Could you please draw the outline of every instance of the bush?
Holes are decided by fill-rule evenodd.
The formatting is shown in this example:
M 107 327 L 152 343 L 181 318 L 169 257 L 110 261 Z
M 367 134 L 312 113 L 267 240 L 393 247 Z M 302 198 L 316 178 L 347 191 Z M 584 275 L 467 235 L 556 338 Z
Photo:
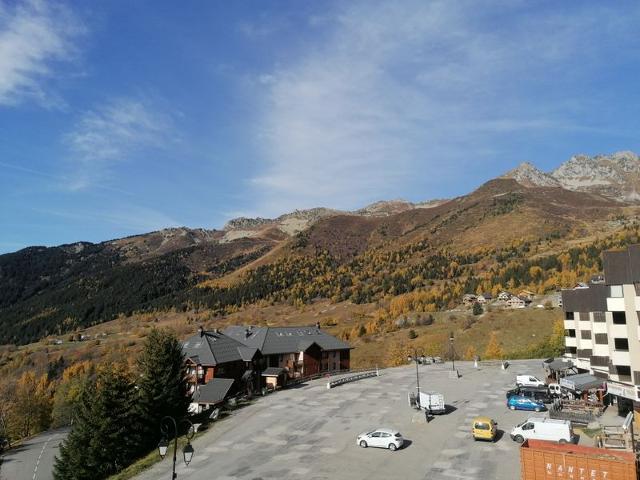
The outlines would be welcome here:
M 410 329 L 408 332 L 408 338 L 410 339 L 414 339 L 418 336 L 414 329 Z
M 472 310 L 473 315 L 481 315 L 483 312 L 483 308 L 479 303 L 475 302 L 473 305 Z

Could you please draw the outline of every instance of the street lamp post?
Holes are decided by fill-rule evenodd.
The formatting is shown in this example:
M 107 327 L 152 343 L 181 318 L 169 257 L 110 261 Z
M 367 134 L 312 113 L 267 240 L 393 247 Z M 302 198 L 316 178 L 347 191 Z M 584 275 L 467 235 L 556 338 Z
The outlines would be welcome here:
M 420 355 L 417 350 L 414 347 L 413 352 L 414 350 L 414 354 L 413 356 L 409 355 L 407 358 L 410 363 L 411 361 L 415 362 L 416 368 L 416 382 L 418 397 L 419 398 L 420 391 L 419 378 L 418 364 L 422 361 L 424 361 L 424 354 L 420 353 Z
M 159 453 L 163 460 L 166 455 L 170 440 L 170 428 L 173 427 L 174 439 L 173 465 L 172 468 L 172 480 L 177 479 L 176 468 L 177 452 L 178 446 L 177 442 L 179 434 L 178 429 L 178 424 L 174 418 L 170 416 L 164 416 L 160 422 L 160 426 L 162 437 L 158 445 Z M 195 433 L 193 424 L 188 420 L 184 419 L 179 423 L 183 423 L 188 427 L 185 436 L 187 440 L 187 443 L 183 449 L 183 458 L 186 466 L 190 463 L 194 453 L 194 450 L 190 442 Z
M 452 370 L 455 371 L 455 352 L 453 343 L 454 341 L 454 335 L 452 331 L 451 331 L 449 336 L 450 346 L 450 352 L 452 360 Z

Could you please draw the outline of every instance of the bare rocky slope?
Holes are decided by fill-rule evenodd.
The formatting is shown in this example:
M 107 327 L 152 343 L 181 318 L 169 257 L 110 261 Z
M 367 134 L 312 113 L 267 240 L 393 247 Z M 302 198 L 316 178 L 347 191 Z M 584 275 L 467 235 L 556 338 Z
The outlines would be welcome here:
M 640 156 L 628 150 L 607 155 L 590 156 L 581 154 L 574 156 L 551 172 L 545 173 L 529 163 L 523 163 L 515 169 L 506 173 L 504 177 L 514 179 L 523 185 L 530 187 L 535 186 L 556 186 L 571 190 L 599 194 L 618 201 L 640 203 Z

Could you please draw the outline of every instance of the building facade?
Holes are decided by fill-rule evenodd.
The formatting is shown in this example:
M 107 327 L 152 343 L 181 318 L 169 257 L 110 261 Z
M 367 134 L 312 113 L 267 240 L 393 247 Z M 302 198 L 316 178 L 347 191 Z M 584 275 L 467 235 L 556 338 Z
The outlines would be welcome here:
M 283 368 L 289 378 L 305 377 L 325 372 L 332 372 L 350 369 L 350 345 L 323 331 L 318 325 L 306 327 L 256 327 L 232 326 L 225 329 L 224 334 L 249 347 L 257 348 L 264 357 L 266 367 Z
M 562 307 L 565 313 L 564 325 L 565 331 L 565 356 L 572 358 L 576 366 L 606 381 L 609 395 L 617 397 L 619 408 L 629 410 L 634 407 L 640 409 L 640 245 L 632 245 L 621 251 L 608 251 L 603 253 L 603 262 L 604 274 L 597 283 L 591 283 L 562 291 Z

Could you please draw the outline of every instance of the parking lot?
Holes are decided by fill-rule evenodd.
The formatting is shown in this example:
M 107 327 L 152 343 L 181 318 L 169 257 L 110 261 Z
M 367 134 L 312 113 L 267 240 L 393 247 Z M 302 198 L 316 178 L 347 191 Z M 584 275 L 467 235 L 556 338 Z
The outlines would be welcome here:
M 447 415 L 436 416 L 428 424 L 422 415 L 408 406 L 407 392 L 415 389 L 415 364 L 382 371 L 380 376 L 346 384 L 330 390 L 326 389 L 326 380 L 314 380 L 305 385 L 274 393 L 234 412 L 232 416 L 212 426 L 210 430 L 194 442 L 195 453 L 192 463 L 186 468 L 179 458 L 178 477 L 193 479 L 269 479 L 273 478 L 338 479 L 390 478 L 439 480 L 448 479 L 484 479 L 511 480 L 519 478 L 519 445 L 508 438 L 511 428 L 535 413 L 507 410 L 505 392 L 513 387 L 516 374 L 534 374 L 542 378 L 541 361 L 513 361 L 507 370 L 502 370 L 498 364 L 481 366 L 476 370 L 470 362 L 455 363 L 462 376 L 458 379 L 449 378 L 451 364 L 420 366 L 420 386 L 423 391 L 432 390 L 443 393 L 451 411 Z M 396 452 L 371 448 L 363 449 L 355 444 L 357 434 L 382 425 L 398 429 L 408 441 L 406 446 Z M 478 415 L 491 416 L 498 422 L 499 434 L 496 443 L 475 442 L 470 434 L 471 420 Z M 158 480 L 170 477 L 170 460 L 164 460 L 137 478 Z

